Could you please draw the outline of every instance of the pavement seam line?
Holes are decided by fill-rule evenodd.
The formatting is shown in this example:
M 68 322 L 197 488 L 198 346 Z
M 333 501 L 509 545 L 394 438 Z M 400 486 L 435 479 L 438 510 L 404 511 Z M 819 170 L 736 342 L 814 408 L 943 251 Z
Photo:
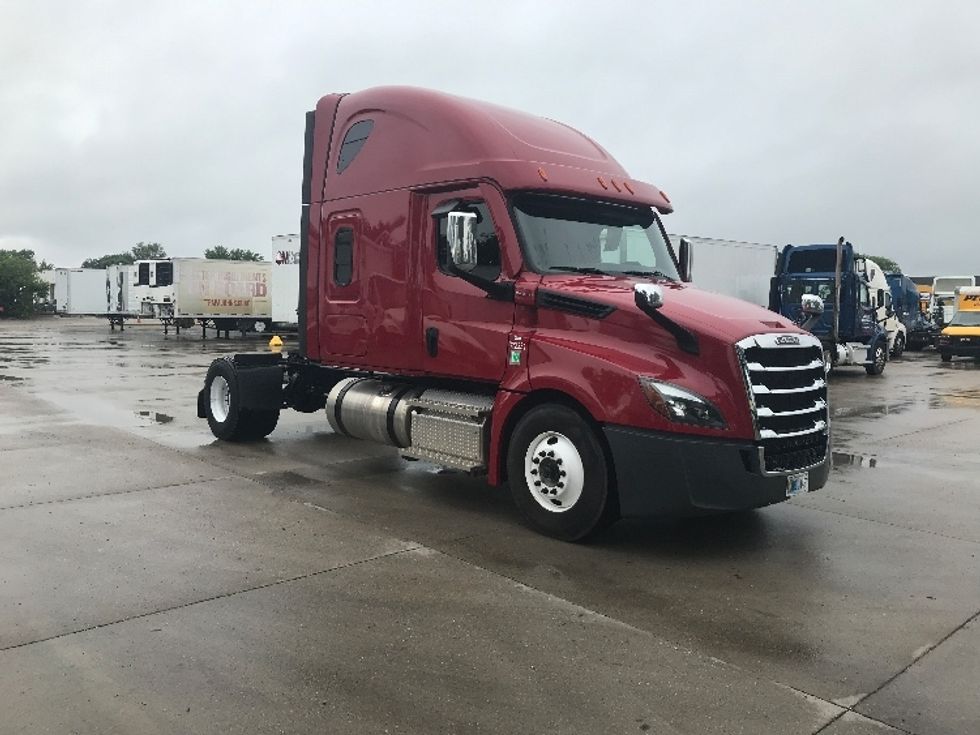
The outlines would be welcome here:
M 280 579 L 270 582 L 209 597 L 138 614 L 115 620 L 91 625 L 57 634 L 0 648 L 0 653 L 6 652 L 75 635 L 105 628 L 132 621 L 187 608 L 281 585 L 308 579 L 372 562 L 419 550 L 426 547 L 420 544 L 406 548 L 385 553 L 297 576 Z
M 175 488 L 179 488 L 207 482 L 237 478 L 237 475 L 231 474 L 223 476 L 210 478 L 202 478 L 195 480 L 152 487 L 113 491 L 102 493 L 96 493 L 65 498 L 38 501 L 6 506 L 0 506 L 0 511 L 4 511 L 73 502 L 83 500 L 124 495 Z
M 922 660 L 957 633 L 976 620 L 980 619 L 980 611 L 978 611 L 957 626 L 935 643 L 922 650 L 920 654 L 912 659 L 909 663 L 873 690 L 869 692 L 847 709 L 854 711 L 862 716 L 867 717 L 864 713 L 858 712 L 853 709 L 881 691 L 899 677 L 907 672 L 916 664 Z
M 835 723 L 839 721 L 849 713 L 855 714 L 863 718 L 874 722 L 897 732 L 907 735 L 916 735 L 915 732 L 868 715 L 856 711 L 849 707 L 845 707 L 844 710 L 818 729 L 811 735 L 818 735 L 824 732 Z
M 951 421 L 944 423 L 937 427 L 925 427 L 902 433 L 886 437 L 880 437 L 877 441 L 882 444 L 897 439 L 915 435 L 921 433 L 931 431 L 937 428 L 943 428 L 974 420 L 973 416 Z
M 980 541 L 973 539 L 945 534 L 925 529 L 911 527 L 889 521 L 877 520 L 872 518 L 868 518 L 858 515 L 854 515 L 830 509 L 822 508 L 802 503 L 792 504 L 796 507 L 835 515 L 847 518 L 886 526 L 902 530 L 933 536 L 940 538 L 959 541 L 974 544 L 980 544 Z
M 461 563 L 478 569 L 490 575 L 504 579 L 525 589 L 584 611 L 598 618 L 621 626 L 636 633 L 659 641 L 676 649 L 712 662 L 754 678 L 766 681 L 778 687 L 785 688 L 828 705 L 845 710 L 835 715 L 831 720 L 820 727 L 816 732 L 820 732 L 828 725 L 846 714 L 847 708 L 823 697 L 815 695 L 788 684 L 763 676 L 719 657 L 693 649 L 686 645 L 673 641 L 654 632 L 637 626 L 615 617 L 592 609 L 582 604 L 539 588 L 503 573 L 489 569 L 481 565 L 448 552 L 431 547 L 425 547 Z M 480 534 L 474 534 L 466 538 L 475 538 Z

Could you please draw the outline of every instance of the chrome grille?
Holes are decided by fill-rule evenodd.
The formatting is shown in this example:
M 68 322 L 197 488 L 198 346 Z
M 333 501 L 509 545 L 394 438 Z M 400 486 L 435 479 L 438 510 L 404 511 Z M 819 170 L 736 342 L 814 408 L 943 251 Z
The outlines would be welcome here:
M 811 335 L 791 334 L 760 334 L 741 340 L 736 347 L 743 371 L 755 425 L 757 442 L 761 448 L 762 470 L 768 473 L 785 473 L 802 470 L 820 463 L 826 458 L 829 429 L 829 417 L 823 353 L 819 340 Z

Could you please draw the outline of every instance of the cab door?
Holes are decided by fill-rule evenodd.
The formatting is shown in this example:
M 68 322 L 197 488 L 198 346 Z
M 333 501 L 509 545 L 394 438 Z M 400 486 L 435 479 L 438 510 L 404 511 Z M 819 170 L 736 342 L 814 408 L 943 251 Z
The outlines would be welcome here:
M 426 233 L 423 246 L 419 250 L 422 261 L 418 270 L 422 287 L 422 313 L 423 367 L 426 374 L 489 382 L 500 382 L 507 364 L 508 337 L 514 325 L 515 305 L 512 300 L 493 300 L 480 288 L 450 274 L 446 229 L 448 211 L 461 208 L 477 214 L 476 234 L 478 257 L 477 272 L 488 280 L 507 281 L 514 275 L 506 272 L 508 258 L 502 257 L 503 245 L 511 231 L 505 204 L 498 190 L 488 185 L 480 185 L 428 195 Z
M 862 280 L 857 282 L 855 315 L 857 320 L 857 335 L 862 338 L 873 337 L 878 331 L 884 329 L 878 320 L 876 301 L 868 284 Z

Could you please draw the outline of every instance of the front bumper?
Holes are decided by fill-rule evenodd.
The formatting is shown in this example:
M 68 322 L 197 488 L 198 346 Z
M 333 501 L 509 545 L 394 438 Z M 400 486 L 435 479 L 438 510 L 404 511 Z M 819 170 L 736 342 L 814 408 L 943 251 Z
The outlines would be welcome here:
M 604 432 L 614 462 L 621 515 L 627 517 L 672 516 L 695 515 L 702 512 L 735 511 L 761 507 L 786 500 L 787 479 L 785 475 L 764 475 L 759 467 L 759 447 L 747 441 L 723 441 L 665 434 L 617 426 L 605 426 Z M 808 470 L 810 492 L 823 487 L 830 472 L 829 445 L 822 462 Z
M 955 356 L 980 356 L 980 341 L 974 338 L 967 342 L 954 337 L 947 343 L 937 340 L 936 347 L 938 352 Z

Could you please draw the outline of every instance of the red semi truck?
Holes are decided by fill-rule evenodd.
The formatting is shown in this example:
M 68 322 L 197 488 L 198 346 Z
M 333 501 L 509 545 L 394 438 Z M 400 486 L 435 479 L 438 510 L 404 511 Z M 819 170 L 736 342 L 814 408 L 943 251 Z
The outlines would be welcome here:
M 508 483 L 519 510 L 538 531 L 578 541 L 615 518 L 734 511 L 764 506 L 824 485 L 828 474 L 829 424 L 823 355 L 818 341 L 781 316 L 739 300 L 704 292 L 687 283 L 693 255 L 684 242 L 676 255 L 660 221 L 673 207 L 662 190 L 634 179 L 596 142 L 564 124 L 485 103 L 414 88 L 382 87 L 356 93 L 326 95 L 306 117 L 300 264 L 299 350 L 286 356 L 245 354 L 213 361 L 198 397 L 198 412 L 218 438 L 237 442 L 265 437 L 274 430 L 282 408 L 322 411 L 336 433 L 396 446 L 404 456 L 485 475 L 491 485 Z

